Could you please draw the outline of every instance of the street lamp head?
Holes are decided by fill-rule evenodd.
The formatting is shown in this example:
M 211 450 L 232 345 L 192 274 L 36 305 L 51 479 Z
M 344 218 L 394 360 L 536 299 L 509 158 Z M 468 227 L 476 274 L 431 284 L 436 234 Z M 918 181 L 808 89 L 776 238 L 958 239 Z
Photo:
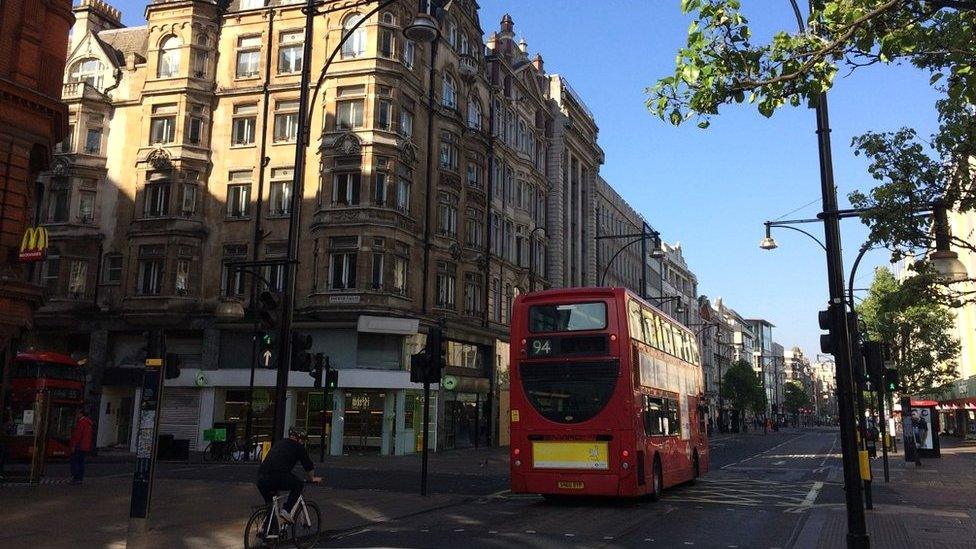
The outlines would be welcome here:
M 677 305 L 675 309 L 676 314 L 682 314 L 685 312 L 685 308 L 682 302 L 679 300 Z
M 958 282 L 968 280 L 968 273 L 966 267 L 958 258 L 958 254 L 951 250 L 938 250 L 929 255 L 929 260 L 933 267 L 946 282 Z
M 771 233 L 771 226 L 768 221 L 765 225 L 765 236 L 760 242 L 759 247 L 763 250 L 772 250 L 777 249 L 778 245 L 774 238 L 772 238 Z
M 656 247 L 651 251 L 650 256 L 655 259 L 661 259 L 665 257 L 665 252 L 662 248 L 658 247 Z
M 413 21 L 409 25 L 404 28 L 403 33 L 407 39 L 417 43 L 432 43 L 439 38 L 440 32 L 437 20 L 432 16 L 426 13 L 419 13 Z
M 768 236 L 761 239 L 759 246 L 762 250 L 773 250 L 779 247 L 774 238 Z
M 244 319 L 245 313 L 243 303 L 239 300 L 232 298 L 221 298 L 216 305 L 214 312 L 214 316 L 221 320 L 228 321 L 234 321 Z

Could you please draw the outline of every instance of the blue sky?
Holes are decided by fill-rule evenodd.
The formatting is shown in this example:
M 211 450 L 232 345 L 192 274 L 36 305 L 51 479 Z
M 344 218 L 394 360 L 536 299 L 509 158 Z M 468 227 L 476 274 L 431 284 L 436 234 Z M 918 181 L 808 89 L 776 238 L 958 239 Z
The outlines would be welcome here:
M 528 41 L 530 53 L 542 52 L 548 71 L 565 75 L 596 116 L 606 160 L 601 172 L 637 210 L 643 213 L 670 243 L 681 242 L 687 261 L 698 276 L 700 292 L 712 298 L 721 297 L 745 317 L 764 317 L 777 326 L 773 338 L 788 349 L 797 344 L 812 358 L 819 351 L 816 312 L 826 305 L 825 257 L 817 245 L 796 232 L 780 230 L 776 235 L 781 248 L 767 253 L 758 248 L 763 221 L 787 214 L 789 218 L 812 217 L 819 211 L 819 177 L 814 113 L 806 108 L 780 110 L 769 120 L 745 106 L 726 106 L 707 131 L 690 126 L 676 129 L 646 112 L 644 89 L 672 71 L 676 50 L 683 45 L 690 19 L 680 14 L 679 0 L 480 0 L 482 25 L 487 34 L 496 29 L 504 12 L 513 15 L 517 33 Z M 910 67 L 887 66 L 861 69 L 849 77 L 841 77 L 829 95 L 835 172 L 843 207 L 849 190 L 871 188 L 864 159 L 852 156 L 850 139 L 869 130 L 882 131 L 910 125 L 926 135 L 935 130 L 934 92 L 929 88 L 927 76 Z M 744 0 L 744 8 L 757 40 L 795 25 L 788 1 Z M 857 221 L 849 220 L 842 227 L 847 270 L 867 232 Z M 122 10 L 127 24 L 142 25 L 145 1 L 110 2 Z M 888 262 L 885 252 L 873 252 L 860 267 L 857 287 L 868 286 L 873 266 Z M 808 227 L 819 235 L 819 226 Z

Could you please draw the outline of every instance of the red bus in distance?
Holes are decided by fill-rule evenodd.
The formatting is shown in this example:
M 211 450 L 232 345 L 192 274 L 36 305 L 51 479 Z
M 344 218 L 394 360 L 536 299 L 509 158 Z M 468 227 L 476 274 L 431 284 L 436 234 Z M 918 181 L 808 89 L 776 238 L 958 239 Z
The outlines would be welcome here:
M 75 423 L 76 412 L 83 406 L 86 377 L 86 370 L 77 361 L 66 355 L 43 351 L 29 351 L 17 353 L 13 366 L 9 396 L 10 410 L 15 424 L 21 424 L 25 410 L 33 410 L 38 393 L 43 390 L 49 395 L 50 405 L 46 458 L 68 458 L 71 432 Z M 17 436 L 7 437 L 11 460 L 30 459 L 33 436 Z
M 511 331 L 511 434 L 510 463 L 512 492 L 549 495 L 648 496 L 657 500 L 664 488 L 691 481 L 708 471 L 709 459 L 699 347 L 694 333 L 624 288 L 571 288 L 519 295 L 513 307 Z

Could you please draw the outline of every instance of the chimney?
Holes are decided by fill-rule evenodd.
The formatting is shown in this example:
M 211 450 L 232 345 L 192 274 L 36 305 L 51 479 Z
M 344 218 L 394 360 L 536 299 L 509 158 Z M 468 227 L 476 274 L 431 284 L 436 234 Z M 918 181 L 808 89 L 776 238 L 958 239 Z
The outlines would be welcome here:
M 107 3 L 103 0 L 80 0 L 79 4 L 72 9 L 75 17 L 71 42 L 68 49 L 73 49 L 81 39 L 89 33 L 96 34 L 102 31 L 122 28 L 121 17 L 121 12 Z
M 537 71 L 541 74 L 545 74 L 544 67 L 544 62 L 541 54 L 537 53 L 532 62 L 533 65 Z
M 528 46 L 527 42 L 524 38 L 521 38 L 518 45 L 519 49 L 523 54 L 527 54 Z

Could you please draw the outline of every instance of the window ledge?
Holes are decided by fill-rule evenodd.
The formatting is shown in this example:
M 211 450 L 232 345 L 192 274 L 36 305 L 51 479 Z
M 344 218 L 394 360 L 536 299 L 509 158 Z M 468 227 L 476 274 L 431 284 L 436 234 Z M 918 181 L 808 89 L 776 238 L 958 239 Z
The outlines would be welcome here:
M 251 149 L 256 148 L 256 144 L 255 143 L 252 143 L 248 144 L 231 144 L 228 148 L 232 150 L 237 149 Z
M 225 216 L 224 221 L 230 222 L 249 221 L 253 218 L 249 214 L 248 216 L 234 217 L 229 216 Z

